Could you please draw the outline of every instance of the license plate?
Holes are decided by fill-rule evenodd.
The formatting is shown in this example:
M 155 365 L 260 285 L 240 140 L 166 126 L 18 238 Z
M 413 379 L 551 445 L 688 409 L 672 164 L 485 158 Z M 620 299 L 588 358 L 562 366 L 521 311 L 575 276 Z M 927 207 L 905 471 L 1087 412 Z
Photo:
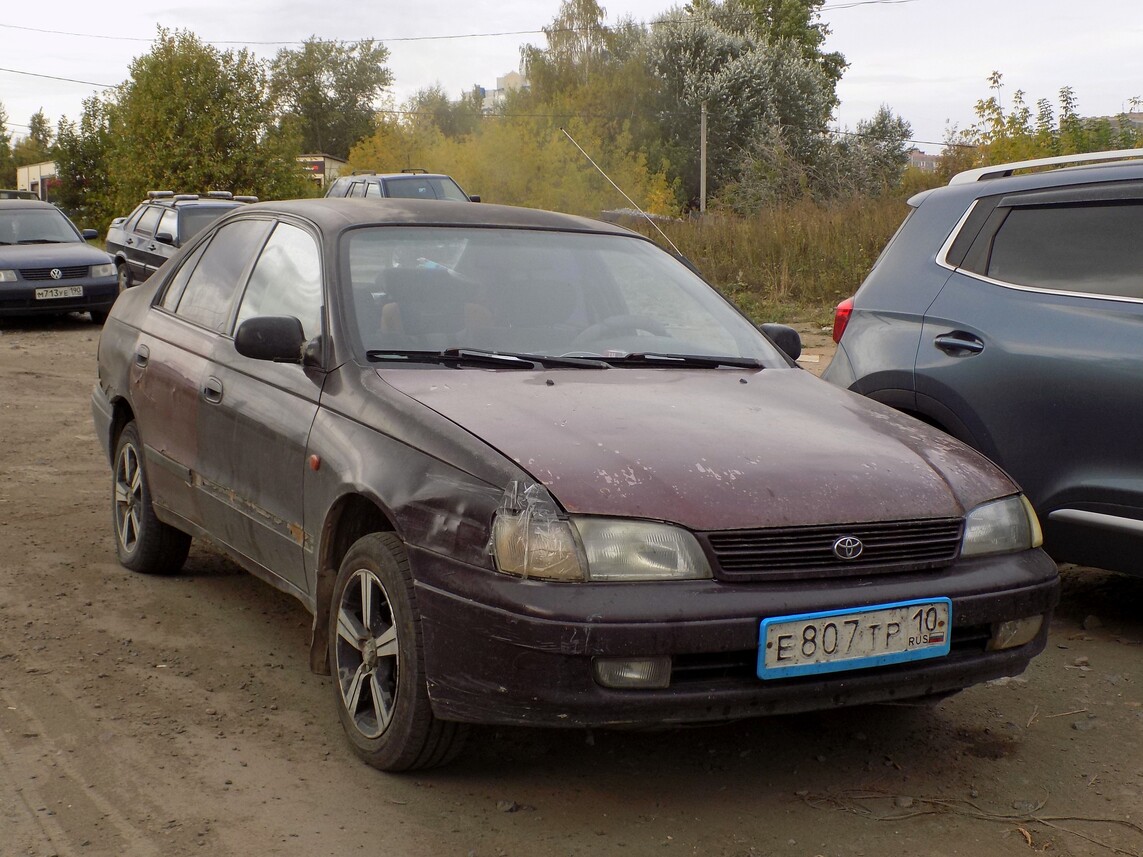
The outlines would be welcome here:
M 761 622 L 757 675 L 763 680 L 874 667 L 947 655 L 950 650 L 951 599 L 943 598 L 893 603 L 852 610 L 841 610 L 770 618 Z
M 83 297 L 83 286 L 74 286 L 39 288 L 35 289 L 35 300 L 48 300 L 53 299 Z

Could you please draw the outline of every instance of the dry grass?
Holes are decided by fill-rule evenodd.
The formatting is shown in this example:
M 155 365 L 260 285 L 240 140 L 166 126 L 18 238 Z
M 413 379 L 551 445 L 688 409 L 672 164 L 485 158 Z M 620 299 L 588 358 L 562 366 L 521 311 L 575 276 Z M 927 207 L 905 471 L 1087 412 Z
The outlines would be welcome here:
M 854 293 L 908 210 L 901 198 L 867 199 L 863 198 L 821 205 L 807 201 L 769 210 L 748 219 L 720 213 L 664 226 L 665 233 L 711 282 L 756 320 L 831 322 L 835 303 Z

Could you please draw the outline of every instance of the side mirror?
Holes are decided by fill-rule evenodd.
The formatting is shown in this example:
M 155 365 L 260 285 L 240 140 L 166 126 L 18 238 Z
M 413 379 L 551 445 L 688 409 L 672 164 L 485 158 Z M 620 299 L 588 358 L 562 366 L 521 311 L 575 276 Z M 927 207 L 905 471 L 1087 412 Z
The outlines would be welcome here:
M 765 323 L 760 326 L 760 330 L 772 340 L 777 347 L 793 360 L 797 360 L 801 353 L 802 347 L 800 336 L 796 330 L 786 325 L 774 323 Z
M 235 335 L 235 348 L 239 354 L 254 359 L 281 362 L 301 363 L 306 342 L 304 331 L 298 318 L 287 316 L 262 316 L 248 319 L 240 324 Z
M 86 241 L 95 240 L 99 238 L 99 234 L 97 230 L 88 228 L 81 230 L 81 236 Z
M 481 202 L 481 195 L 469 195 L 468 197 L 471 202 L 477 203 Z
M 165 232 L 161 232 L 155 235 L 155 240 L 163 244 L 171 246 L 175 246 L 175 240 L 172 234 Z

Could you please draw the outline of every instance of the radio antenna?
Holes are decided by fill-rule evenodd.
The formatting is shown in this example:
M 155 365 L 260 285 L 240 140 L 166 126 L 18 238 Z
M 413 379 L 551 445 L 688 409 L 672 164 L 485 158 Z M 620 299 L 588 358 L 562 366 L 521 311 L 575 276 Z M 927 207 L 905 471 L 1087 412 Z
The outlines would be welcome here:
M 628 202 L 655 229 L 670 246 L 679 257 L 683 255 L 674 243 L 644 210 L 627 195 L 606 173 L 575 140 L 565 128 L 561 127 L 560 130 L 591 164 Z

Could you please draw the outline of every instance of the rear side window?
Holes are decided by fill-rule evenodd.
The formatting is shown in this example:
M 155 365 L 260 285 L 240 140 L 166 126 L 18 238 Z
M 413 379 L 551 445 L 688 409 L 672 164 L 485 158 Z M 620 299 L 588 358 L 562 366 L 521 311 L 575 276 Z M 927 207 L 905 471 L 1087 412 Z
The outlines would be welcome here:
M 271 225 L 267 220 L 238 220 L 225 225 L 217 231 L 193 270 L 175 310 L 177 316 L 218 332 L 227 332 L 234 299 L 244 282 L 254 257 L 259 251 Z
M 156 228 L 164 209 L 158 206 L 148 206 L 146 210 L 135 226 L 135 230 L 142 234 L 153 236 Z
M 1003 282 L 1045 289 L 1143 299 L 1143 201 L 1125 201 L 1103 204 L 1014 207 L 1008 212 L 993 239 L 986 272 L 989 277 Z

